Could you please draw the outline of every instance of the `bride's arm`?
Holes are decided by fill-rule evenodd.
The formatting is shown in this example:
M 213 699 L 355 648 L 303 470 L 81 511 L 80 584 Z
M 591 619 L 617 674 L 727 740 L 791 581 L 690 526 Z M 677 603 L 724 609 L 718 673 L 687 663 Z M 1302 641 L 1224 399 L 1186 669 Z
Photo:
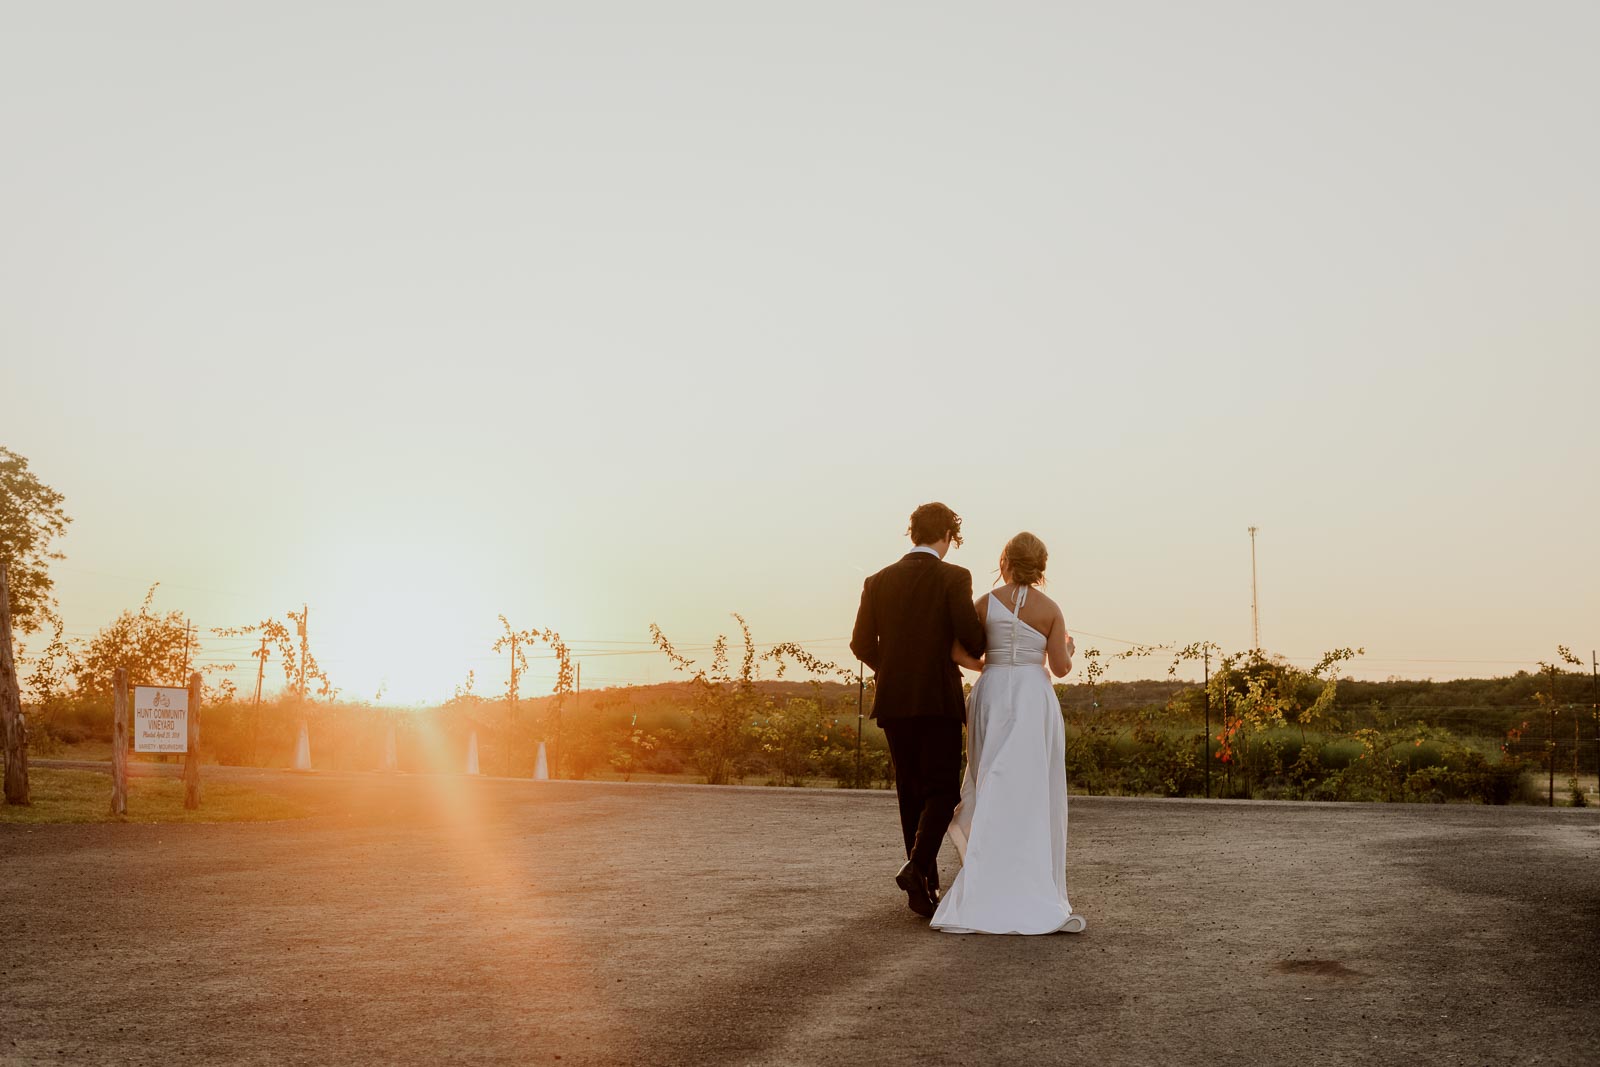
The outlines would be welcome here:
M 1046 650 L 1049 668 L 1056 677 L 1065 677 L 1070 671 L 1072 666 L 1071 659 L 1075 652 L 1075 643 L 1068 633 L 1065 625 L 1064 618 L 1058 609 L 1050 628 Z
M 967 651 L 960 641 L 956 640 L 952 644 L 951 657 L 960 667 L 975 671 L 983 671 L 983 661 L 981 657 L 974 657 Z

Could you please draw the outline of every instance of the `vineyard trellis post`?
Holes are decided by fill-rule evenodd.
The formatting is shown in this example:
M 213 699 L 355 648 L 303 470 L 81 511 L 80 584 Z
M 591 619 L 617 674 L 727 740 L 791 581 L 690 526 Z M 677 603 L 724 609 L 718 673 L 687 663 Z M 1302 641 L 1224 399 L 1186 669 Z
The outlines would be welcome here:
M 1554 773 L 1556 757 L 1555 721 L 1556 717 L 1556 690 L 1557 666 L 1552 662 L 1549 666 L 1551 678 L 1551 688 L 1549 722 L 1547 737 L 1547 760 L 1549 780 L 1548 791 L 1548 806 L 1554 807 Z
M 1226 663 L 1224 658 L 1221 692 L 1221 702 L 1222 726 L 1225 733 L 1227 730 L 1228 706 L 1228 685 Z M 1228 789 L 1232 790 L 1232 763 L 1228 762 Z
M 864 665 L 858 659 L 858 716 L 855 761 L 855 788 L 862 788 L 862 735 L 864 727 Z
M 251 725 L 251 765 L 259 765 L 259 733 L 264 672 L 264 668 L 267 657 L 267 637 L 263 633 L 259 651 L 255 654 L 258 659 L 258 675 L 254 695 Z
M 1204 688 L 1205 710 L 1205 735 L 1204 739 L 1205 755 L 1205 796 L 1209 799 L 1212 794 L 1211 773 L 1211 751 L 1212 747 L 1211 728 L 1211 696 L 1209 686 L 1209 646 L 1204 649 Z
M 549 768 L 550 778 L 560 778 L 561 759 L 563 754 L 562 731 L 563 725 L 563 714 L 561 703 L 558 698 L 556 705 L 555 716 L 555 733 Z

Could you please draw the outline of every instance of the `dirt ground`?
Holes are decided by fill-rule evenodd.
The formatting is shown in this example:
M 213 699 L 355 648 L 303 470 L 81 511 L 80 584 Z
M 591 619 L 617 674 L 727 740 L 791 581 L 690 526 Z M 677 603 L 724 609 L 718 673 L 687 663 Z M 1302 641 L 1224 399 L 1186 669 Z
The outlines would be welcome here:
M 0 827 L 0 1063 L 1094 1064 L 1591 1064 L 1600 1045 L 1600 813 L 1578 810 L 1286 804 L 1074 798 L 1068 885 L 1088 932 L 1040 938 L 940 936 L 911 914 L 890 881 L 900 856 L 892 797 L 851 792 L 218 771 L 302 798 L 326 814 L 286 823 Z

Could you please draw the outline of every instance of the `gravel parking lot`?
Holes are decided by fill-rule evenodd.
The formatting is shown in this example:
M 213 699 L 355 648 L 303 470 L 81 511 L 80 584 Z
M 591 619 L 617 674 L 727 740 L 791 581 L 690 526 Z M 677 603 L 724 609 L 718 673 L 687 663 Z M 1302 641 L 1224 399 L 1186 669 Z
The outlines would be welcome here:
M 892 886 L 900 838 L 890 795 L 851 792 L 212 770 L 301 800 L 318 814 L 286 823 L 0 827 L 0 1063 L 1096 1064 L 1588 1063 L 1600 1040 L 1600 813 L 1579 810 L 1074 798 L 1068 885 L 1089 931 L 1042 938 L 956 937 L 929 932 Z

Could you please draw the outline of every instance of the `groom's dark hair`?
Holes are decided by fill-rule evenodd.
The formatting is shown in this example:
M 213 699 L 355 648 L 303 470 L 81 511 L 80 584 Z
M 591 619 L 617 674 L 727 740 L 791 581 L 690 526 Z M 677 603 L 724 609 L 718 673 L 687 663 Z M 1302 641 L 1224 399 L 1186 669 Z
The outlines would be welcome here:
M 928 545 L 943 539 L 948 536 L 953 546 L 960 546 L 962 542 L 960 531 L 962 519 L 952 509 L 940 502 L 930 502 L 917 507 L 911 515 L 908 532 L 915 545 Z

